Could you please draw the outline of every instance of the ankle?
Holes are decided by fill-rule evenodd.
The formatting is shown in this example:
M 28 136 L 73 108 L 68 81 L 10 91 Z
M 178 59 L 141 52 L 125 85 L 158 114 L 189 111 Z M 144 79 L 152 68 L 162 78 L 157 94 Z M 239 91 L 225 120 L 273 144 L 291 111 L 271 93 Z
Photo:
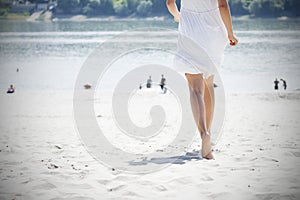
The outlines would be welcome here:
M 209 131 L 202 131 L 204 132 L 200 132 L 201 138 L 203 138 L 205 136 L 209 136 L 210 135 Z

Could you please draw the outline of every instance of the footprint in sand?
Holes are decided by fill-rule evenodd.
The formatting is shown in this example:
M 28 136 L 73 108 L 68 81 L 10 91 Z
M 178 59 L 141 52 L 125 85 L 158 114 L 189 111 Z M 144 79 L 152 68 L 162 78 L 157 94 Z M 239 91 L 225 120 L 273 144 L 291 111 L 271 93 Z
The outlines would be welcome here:
M 211 199 L 232 199 L 232 194 L 228 192 L 220 192 L 218 193 L 217 193 L 209 195 L 210 198 L 211 196 Z
M 84 200 L 82 199 L 87 200 L 95 200 L 95 198 L 93 198 L 85 196 L 76 196 L 68 198 L 68 200 Z
M 258 194 L 254 195 L 258 198 L 255 199 L 283 199 L 285 198 L 281 198 L 281 195 L 277 193 L 268 193 L 264 194 Z
M 202 177 L 201 180 L 206 181 L 211 181 L 215 180 L 211 177 L 207 175 L 204 175 L 203 179 Z
M 96 181 L 102 185 L 106 185 L 110 183 L 111 181 L 112 180 L 100 179 L 102 180 L 98 180 Z
M 300 152 L 290 152 L 296 157 L 300 157 Z
M 40 184 L 39 184 L 33 187 L 33 190 L 49 190 L 57 188 L 55 185 L 50 183 L 46 181 L 43 181 L 46 183 Z
M 154 188 L 159 191 L 167 191 L 167 188 L 165 186 L 161 185 L 157 186 Z
M 111 192 L 113 191 L 117 191 L 127 187 L 126 185 L 118 185 L 118 186 L 110 188 L 110 189 L 107 190 Z

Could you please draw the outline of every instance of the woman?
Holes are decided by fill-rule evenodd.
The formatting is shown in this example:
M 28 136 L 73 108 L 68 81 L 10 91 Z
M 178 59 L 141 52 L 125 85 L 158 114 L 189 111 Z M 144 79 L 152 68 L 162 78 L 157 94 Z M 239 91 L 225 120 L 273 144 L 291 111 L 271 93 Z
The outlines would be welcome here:
M 220 66 L 222 61 L 224 50 L 229 39 L 230 46 L 237 46 L 238 41 L 233 32 L 230 12 L 227 0 L 181 0 L 181 8 L 179 13 L 175 0 L 167 0 L 167 6 L 169 11 L 173 16 L 175 21 L 179 23 L 179 34 L 187 38 L 196 43 L 200 48 L 204 50 L 209 57 L 216 66 Z M 210 76 L 205 76 L 206 74 L 201 72 L 202 65 L 198 64 L 196 73 L 185 73 L 189 85 L 191 106 L 196 123 L 202 139 L 202 157 L 206 159 L 214 159 L 211 151 L 210 130 L 213 117 L 214 107 L 214 78 L 213 74 L 208 74 Z M 201 56 L 196 56 L 191 52 L 183 48 L 184 44 L 178 47 L 180 52 L 185 52 L 184 58 L 194 58 L 199 60 Z M 181 44 L 185 42 L 181 38 Z M 187 67 L 186 72 L 190 72 Z

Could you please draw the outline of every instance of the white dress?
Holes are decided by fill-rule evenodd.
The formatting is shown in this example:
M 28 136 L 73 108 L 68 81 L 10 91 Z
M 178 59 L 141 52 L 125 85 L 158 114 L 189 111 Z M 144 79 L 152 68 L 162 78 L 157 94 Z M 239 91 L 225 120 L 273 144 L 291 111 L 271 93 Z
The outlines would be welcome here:
M 227 32 L 224 24 L 222 20 L 218 6 L 218 0 L 181 0 L 180 19 L 178 28 L 179 34 L 177 46 L 177 54 L 174 60 L 174 66 L 177 71 L 185 73 L 203 73 L 206 77 L 215 73 L 215 69 L 221 65 L 225 48 L 227 43 Z

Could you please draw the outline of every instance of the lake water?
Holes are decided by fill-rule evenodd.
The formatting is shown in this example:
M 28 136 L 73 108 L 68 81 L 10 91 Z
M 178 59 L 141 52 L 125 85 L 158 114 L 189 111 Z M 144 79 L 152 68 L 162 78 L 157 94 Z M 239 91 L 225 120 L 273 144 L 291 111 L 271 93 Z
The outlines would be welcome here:
M 69 21 L 43 22 L 5 21 L 0 21 L 0 58 L 1 62 L 0 71 L 0 90 L 5 91 L 9 84 L 13 83 L 17 89 L 73 89 L 77 74 L 90 53 L 94 50 L 103 42 L 123 32 L 137 28 L 158 27 L 176 30 L 177 26 L 172 20 L 158 21 L 152 21 L 142 20 L 134 21 L 130 20 L 73 22 Z M 283 78 L 287 81 L 289 90 L 294 90 L 300 87 L 300 55 L 299 51 L 300 47 L 300 20 L 254 19 L 256 20 L 234 20 L 233 25 L 240 42 L 237 47 L 227 47 L 225 53 L 225 59 L 222 68 L 219 69 L 225 86 L 225 91 L 271 91 L 273 88 L 273 82 L 275 78 Z M 170 36 L 162 34 L 161 41 L 168 40 Z M 18 67 L 20 71 L 17 74 L 16 70 Z

